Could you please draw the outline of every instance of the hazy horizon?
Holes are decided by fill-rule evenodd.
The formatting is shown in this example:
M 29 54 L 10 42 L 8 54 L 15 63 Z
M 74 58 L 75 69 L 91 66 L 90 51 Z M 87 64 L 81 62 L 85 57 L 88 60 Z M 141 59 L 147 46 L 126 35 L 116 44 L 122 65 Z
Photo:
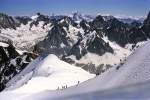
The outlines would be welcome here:
M 56 15 L 61 15 L 72 14 L 72 13 L 77 11 L 80 13 L 92 15 L 103 14 L 109 14 L 115 16 L 127 16 L 140 17 L 144 16 L 145 18 L 150 10 L 150 0 L 110 0 L 58 0 L 47 0 L 43 1 L 33 0 L 1 0 L 0 3 L 0 12 L 8 14 L 14 16 L 30 16 L 34 15 L 38 12 L 43 13 L 41 14 L 52 15 L 53 13 Z

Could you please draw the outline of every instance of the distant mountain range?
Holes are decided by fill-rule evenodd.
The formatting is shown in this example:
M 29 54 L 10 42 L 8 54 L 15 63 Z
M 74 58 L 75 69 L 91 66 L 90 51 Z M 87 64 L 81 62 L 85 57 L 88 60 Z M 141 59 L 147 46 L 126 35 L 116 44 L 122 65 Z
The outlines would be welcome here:
M 146 41 L 150 38 L 150 12 L 147 17 L 148 18 L 142 19 L 120 18 L 116 18 L 112 16 L 104 16 L 98 15 L 94 17 L 89 15 L 84 15 L 77 13 L 68 16 L 64 15 L 56 16 L 49 16 L 38 13 L 34 16 L 30 17 L 26 16 L 20 16 L 14 17 L 1 13 L 0 14 L 0 77 L 0 90 L 3 90 L 5 88 L 5 84 L 13 77 L 17 74 L 21 72 L 29 63 L 37 57 L 44 54 L 54 54 L 62 60 L 71 64 L 82 68 L 87 71 L 98 75 L 104 72 L 108 69 L 115 66 L 121 66 L 129 55 L 137 48 Z

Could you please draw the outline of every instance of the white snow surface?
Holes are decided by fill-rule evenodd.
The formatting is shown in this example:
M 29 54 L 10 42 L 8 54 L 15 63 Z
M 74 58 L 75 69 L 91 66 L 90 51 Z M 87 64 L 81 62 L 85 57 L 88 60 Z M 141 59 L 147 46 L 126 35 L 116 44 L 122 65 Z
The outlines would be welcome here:
M 77 85 L 63 90 L 49 91 L 45 91 L 32 95 L 22 94 L 18 96 L 20 100 L 20 98 L 24 100 L 72 100 L 88 100 L 86 99 L 93 100 L 99 100 L 100 98 L 106 100 L 106 99 L 121 100 L 127 100 L 125 99 L 132 100 L 138 99 L 143 100 L 149 100 L 150 98 L 150 90 L 149 86 L 150 80 L 150 50 L 149 52 L 150 45 L 150 41 L 147 42 L 147 43 L 135 50 L 135 52 L 130 55 L 127 60 L 125 64 L 118 69 L 118 70 L 114 67 L 99 76 Z M 15 98 L 16 95 L 19 95 L 14 92 L 10 92 L 10 90 L 7 92 L 2 92 L 0 95 L 1 98 L 5 98 L 5 97 L 9 98 L 5 95 L 10 95 L 11 98 Z
M 33 20 L 36 20 L 39 16 L 38 15 L 35 15 L 31 16 L 32 21 Z
M 150 45 L 150 41 L 149 41 L 143 45 L 136 50 L 129 56 L 123 66 L 121 66 L 117 71 L 116 67 L 114 67 L 97 77 L 89 81 L 79 85 L 78 87 L 83 91 L 81 92 L 100 90 L 107 89 L 115 87 L 127 85 L 134 84 L 141 82 L 144 82 L 150 80 L 150 65 L 149 67 L 150 61 L 150 50 L 149 52 Z M 84 89 L 83 90 L 84 86 L 86 86 L 89 88 Z M 78 90 L 73 90 L 76 91 L 80 91 Z M 75 87 L 74 89 L 76 89 Z
M 59 88 L 60 90 L 62 87 L 63 86 L 67 86 L 67 87 L 71 86 L 76 85 L 79 83 L 77 82 L 82 82 L 94 77 L 96 75 L 92 74 L 91 74 L 78 67 L 73 66 L 67 63 L 60 60 L 54 55 L 51 54 L 43 58 L 40 57 L 34 61 L 28 66 L 19 74 L 11 80 L 9 82 L 7 85 L 8 88 L 5 89 L 5 91 L 11 91 L 14 93 L 35 93 L 47 90 L 55 90 Z
M 10 46 L 6 43 L 0 42 L 0 46 L 5 47 L 7 47 Z
M 44 23 L 42 22 L 44 21 L 38 22 L 40 23 L 36 26 L 33 25 L 33 26 L 30 31 L 30 26 L 31 20 L 30 23 L 29 21 L 27 25 L 20 24 L 22 25 L 19 28 L 18 26 L 16 30 L 7 28 L 8 29 L 1 29 L 0 37 L 5 37 L 13 41 L 14 45 L 17 49 L 21 49 L 24 50 L 30 48 L 35 45 L 38 41 L 40 41 L 44 39 L 48 33 L 48 32 L 51 28 L 51 23 L 45 26 L 44 29 L 42 27 Z
M 101 75 L 97 77 L 86 82 L 84 82 L 76 86 L 71 87 L 65 90 L 60 91 L 56 91 L 50 92 L 52 91 L 46 91 L 42 93 L 39 94 L 39 97 L 35 97 L 36 93 L 34 96 L 29 96 L 38 100 L 50 100 L 48 99 L 55 100 L 82 100 L 86 98 L 90 100 L 99 100 L 100 98 L 107 99 L 114 99 L 112 100 L 121 99 L 125 100 L 128 98 L 131 100 L 139 99 L 142 100 L 149 100 L 150 98 L 150 92 L 149 88 L 150 78 L 150 50 L 149 52 L 150 45 L 150 41 L 147 42 L 147 43 L 140 47 L 133 53 L 129 56 L 125 64 L 118 69 L 118 70 L 114 67 L 109 70 Z

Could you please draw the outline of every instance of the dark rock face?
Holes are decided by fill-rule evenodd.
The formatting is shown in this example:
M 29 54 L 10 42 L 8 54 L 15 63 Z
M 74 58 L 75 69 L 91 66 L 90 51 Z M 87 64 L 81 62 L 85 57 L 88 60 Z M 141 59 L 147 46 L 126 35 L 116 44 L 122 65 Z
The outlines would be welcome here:
M 4 47 L 0 46 L 0 91 L 1 91 L 5 88 L 5 84 L 13 77 L 25 68 L 31 61 L 37 57 L 38 56 L 32 53 L 25 53 L 22 55 L 21 55 L 16 51 L 14 46 L 11 44 L 10 43 L 8 47 Z
M 77 59 L 79 60 L 80 59 L 89 52 L 94 53 L 101 56 L 102 55 L 106 53 L 107 52 L 113 53 L 114 52 L 113 50 L 109 45 L 109 43 L 107 43 L 100 37 L 96 34 L 93 34 L 93 35 L 85 37 L 84 37 L 83 41 L 82 38 L 78 40 L 78 42 L 74 45 L 73 46 L 67 56 L 74 55 L 76 58 Z M 90 33 L 90 32 L 86 34 L 88 35 L 92 33 Z
M 90 26 L 88 22 L 86 20 L 82 20 L 80 23 L 80 26 L 85 30 L 83 31 L 88 32 L 90 30 Z
M 90 43 L 89 44 L 87 48 L 88 51 L 94 53 L 95 53 L 101 56 L 102 55 L 107 52 L 113 53 L 113 49 L 109 46 L 109 43 L 105 43 L 105 41 L 98 37 L 94 37 L 96 38 Z
M 71 41 L 70 37 L 67 36 L 67 34 L 71 34 L 67 32 L 69 29 L 69 25 L 71 25 L 75 27 L 78 25 L 69 17 L 65 16 L 63 18 L 59 20 L 55 20 L 51 21 L 52 23 L 52 28 L 49 32 L 45 39 L 37 44 L 34 48 L 34 52 L 40 53 L 44 52 L 48 53 L 52 53 L 58 56 L 62 55 L 66 55 L 69 51 L 71 48 L 72 41 Z M 68 30 L 63 29 L 65 28 Z
M 108 64 L 107 65 L 101 64 L 97 66 L 95 66 L 95 65 L 91 63 L 87 64 L 84 64 L 80 63 L 82 64 L 76 63 L 75 65 L 80 67 L 89 72 L 94 74 L 99 75 L 106 71 L 108 69 L 114 66 Z
M 91 27 L 95 27 L 94 28 L 97 32 L 98 33 L 102 33 L 106 35 L 104 36 L 107 36 L 110 41 L 114 41 L 115 42 L 121 46 L 124 47 L 126 44 L 131 43 L 135 44 L 141 41 L 146 41 L 149 36 L 148 37 L 149 31 L 149 22 L 148 17 L 144 22 L 143 26 L 142 28 L 142 23 L 137 22 L 139 21 L 134 21 L 131 23 L 130 24 L 122 22 L 117 19 L 113 17 L 109 18 L 106 18 L 109 20 L 105 20 L 101 17 L 103 16 L 97 16 L 99 17 L 95 17 L 97 18 L 92 22 Z
M 19 17 L 15 17 L 19 22 L 20 23 L 24 24 L 25 26 L 29 21 L 33 20 L 31 18 L 26 16 L 22 17 L 18 16 Z
M 20 55 L 15 51 L 15 50 L 12 45 L 7 46 L 9 47 L 4 47 L 0 46 L 0 85 L 1 83 L 0 87 L 0 91 L 4 89 L 6 83 L 9 79 L 9 76 L 6 80 L 6 77 L 12 74 L 17 73 L 13 70 L 15 69 L 14 66 L 10 65 L 9 64 L 10 59 L 12 59 Z
M 142 23 L 135 21 L 134 20 L 131 24 L 131 27 L 138 27 L 142 26 Z
M 52 29 L 49 32 L 49 33 L 45 39 L 37 44 L 34 49 L 34 52 L 42 53 L 43 52 L 52 53 L 57 55 L 58 56 L 63 55 L 61 56 L 66 56 L 75 55 L 77 59 L 79 59 L 83 56 L 88 52 L 97 53 L 95 54 L 102 55 L 107 52 L 113 53 L 113 49 L 109 46 L 109 43 L 105 43 L 105 41 L 101 39 L 100 34 L 96 33 L 95 37 L 91 38 L 92 37 L 87 37 L 85 36 L 87 39 L 88 40 L 84 48 L 83 43 L 84 45 L 83 40 L 84 39 L 82 35 L 81 34 L 83 33 L 78 33 L 78 41 L 72 46 L 70 45 L 71 39 L 70 41 L 70 37 L 67 36 L 68 33 L 65 29 L 64 31 L 64 26 L 68 31 L 69 29 L 69 25 L 72 25 L 73 27 L 77 27 L 76 23 L 69 17 L 65 16 L 62 19 L 53 21 L 52 25 L 53 25 Z M 80 27 L 82 27 L 83 28 L 85 33 L 84 34 L 84 35 L 88 34 L 87 35 L 91 34 L 92 30 L 92 28 L 94 28 L 98 31 L 100 26 L 100 28 L 107 23 L 103 20 L 102 16 L 98 16 L 92 23 L 85 22 L 87 21 L 83 20 L 80 23 Z M 90 24 L 92 25 L 92 27 L 91 29 Z M 101 22 L 98 22 L 99 20 Z M 97 27 L 98 27 L 97 30 L 96 27 Z M 100 23 L 102 22 L 103 24 Z M 63 43 L 63 48 L 62 46 Z M 98 26 L 97 24 L 98 23 Z
M 33 51 L 40 53 L 45 52 L 49 53 L 53 53 L 59 56 L 60 55 L 62 55 L 64 57 L 71 56 L 69 55 L 74 55 L 78 60 L 80 59 L 89 52 L 97 54 L 101 56 L 107 52 L 113 53 L 114 52 L 112 48 L 109 45 L 109 43 L 107 43 L 102 39 L 104 35 L 105 36 L 108 37 L 109 40 L 118 44 L 123 47 L 127 44 L 130 43 L 135 44 L 141 41 L 143 41 L 147 40 L 148 36 L 144 29 L 144 28 L 148 30 L 149 29 L 148 25 L 149 21 L 148 18 L 144 21 L 144 24 L 142 28 L 142 24 L 136 21 L 134 21 L 131 23 L 130 24 L 120 21 L 116 18 L 112 16 L 106 17 L 99 15 L 93 20 L 94 21 L 88 22 L 85 20 L 84 19 L 80 21 L 79 25 L 84 31 L 84 33 L 80 33 L 76 36 L 78 36 L 78 40 L 73 46 L 69 45 L 70 43 L 70 37 L 67 36 L 68 32 L 69 31 L 64 30 L 63 26 L 64 27 L 68 30 L 69 30 L 69 25 L 71 25 L 74 27 L 78 28 L 77 24 L 71 18 L 66 16 L 62 16 L 58 19 L 53 18 L 53 21 L 51 21 L 53 27 L 49 32 L 49 33 L 45 39 L 45 40 L 40 42 L 35 46 L 35 50 Z M 92 33 L 92 31 L 96 31 L 96 32 L 95 36 L 91 38 L 85 36 Z M 83 43 L 83 42 L 85 38 L 87 38 L 86 43 Z M 61 44 L 65 45 L 63 46 L 63 48 Z
M 4 47 L 0 46 L 0 55 L 1 59 L 0 57 L 1 61 L 0 62 L 2 63 L 6 63 L 5 62 L 9 61 L 9 59 L 13 59 L 17 57 L 18 55 L 19 57 L 19 55 L 11 43 L 8 47 Z
M 0 13 L 0 28 L 5 28 L 3 29 L 9 28 L 16 29 L 16 27 L 18 27 L 22 24 L 26 25 L 28 22 L 32 20 L 31 18 L 26 16 L 20 17 L 21 16 L 13 17 L 12 17 L 2 13 Z
M 128 37 L 128 42 L 130 43 L 134 43 L 135 44 L 141 41 L 146 41 L 147 40 L 147 36 L 146 35 L 142 30 L 142 29 L 135 27 L 133 27 L 133 28 L 129 30 Z
M 49 22 L 50 24 L 50 18 L 48 16 L 40 14 L 41 13 L 37 13 L 38 16 L 36 20 L 32 21 L 32 23 L 30 25 L 30 29 L 31 29 L 33 25 L 37 26 L 41 20 L 42 21 L 44 22 L 43 28 L 44 30 L 44 26 L 48 24 Z
M 123 46 L 125 46 L 128 42 L 127 36 L 129 28 L 128 29 L 128 25 L 127 25 L 122 22 L 121 22 L 115 18 L 111 20 L 109 20 L 108 24 L 108 28 L 106 30 L 106 37 L 107 35 L 110 41 L 114 41 L 120 45 Z
M 66 32 L 60 25 L 56 24 L 55 24 L 51 30 L 49 32 L 46 38 L 42 41 L 37 44 L 34 49 L 34 52 L 38 52 L 40 53 L 44 51 L 48 53 L 52 53 L 58 55 L 62 54 L 66 54 L 67 50 L 68 47 L 69 49 L 69 45 L 67 37 L 66 38 L 67 34 Z
M 124 47 L 126 44 L 131 43 L 137 43 L 137 42 L 145 40 L 145 36 L 141 38 L 140 39 L 139 35 L 143 35 L 143 31 L 141 34 L 141 29 L 139 28 L 141 25 L 141 23 L 135 22 L 134 22 L 130 24 L 124 23 L 120 21 L 114 17 L 111 17 L 111 16 L 107 18 L 106 16 L 104 17 L 103 17 L 99 15 L 100 16 L 97 16 L 94 21 L 90 23 L 91 28 L 95 30 L 96 30 L 97 33 L 102 36 L 103 35 L 107 36 L 109 40 L 115 42 L 121 46 Z M 136 41 L 132 41 L 133 39 L 132 37 L 135 32 L 136 32 L 137 36 L 134 36 L 135 40 Z
M 9 59 L 6 53 L 5 52 L 4 48 L 2 47 L 0 47 L 0 53 L 1 51 L 0 58 L 1 56 L 0 61 L 2 63 L 3 63 L 9 60 Z
M 92 29 L 92 30 L 96 30 L 97 32 L 100 31 L 101 31 L 106 28 L 107 24 L 106 21 L 104 21 L 103 17 L 100 15 L 98 15 L 90 24 L 90 25 Z
M 142 29 L 148 37 L 149 39 L 150 37 L 150 11 L 149 13 L 146 20 L 144 21 Z
M 80 40 L 72 47 L 67 55 L 68 56 L 73 55 L 77 58 L 75 59 L 79 59 L 78 60 L 82 58 L 82 56 L 84 56 L 87 52 L 86 48 L 80 46 L 83 46 L 81 44 L 81 40 Z
M 12 59 L 16 58 L 19 54 L 18 53 L 15 49 L 15 47 L 11 44 L 9 44 L 8 48 L 7 46 L 7 51 L 9 55 L 8 59 L 9 58 L 13 58 Z
M 0 28 L 5 28 L 3 29 L 7 28 L 11 28 L 16 29 L 16 28 L 19 24 L 13 19 L 13 17 L 7 15 L 2 13 L 0 13 Z

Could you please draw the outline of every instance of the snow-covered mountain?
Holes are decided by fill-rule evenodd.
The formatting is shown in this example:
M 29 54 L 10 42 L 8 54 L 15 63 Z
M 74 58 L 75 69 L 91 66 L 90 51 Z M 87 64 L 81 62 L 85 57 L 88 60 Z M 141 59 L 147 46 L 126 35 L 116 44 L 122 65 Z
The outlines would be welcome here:
M 71 65 L 65 62 L 58 59 L 56 55 L 50 54 L 51 55 L 47 55 L 39 57 L 34 61 L 27 66 L 22 72 L 17 75 L 11 80 L 6 84 L 6 89 L 3 91 L 10 91 L 10 90 L 16 93 L 35 93 L 47 90 L 51 90 L 62 89 L 66 88 L 70 86 L 77 85 L 81 82 L 82 82 L 94 77 L 95 75 L 87 72 L 82 69 Z
M 24 51 L 28 51 L 24 55 L 28 54 L 33 59 L 28 62 L 29 63 L 38 56 L 49 54 L 54 54 L 60 59 L 74 66 L 77 66 L 91 73 L 99 75 L 106 71 L 112 67 L 121 66 L 125 62 L 127 57 L 137 48 L 147 41 L 150 37 L 150 13 L 143 23 L 139 23 L 136 21 L 132 23 L 126 23 L 112 16 L 103 16 L 99 15 L 95 17 L 80 14 L 76 13 L 71 16 L 62 15 L 52 16 L 43 15 L 39 13 L 36 15 L 31 17 L 23 16 L 12 17 L 5 14 L 0 14 L 0 33 L 1 45 L 5 47 L 5 40 L 9 41 L 8 46 L 11 42 L 11 46 L 15 49 L 16 52 Z M 14 57 L 15 61 L 18 56 L 23 60 L 25 56 L 21 54 Z M 17 74 L 13 74 L 11 78 L 6 81 L 4 85 L 13 77 Z M 13 59 L 9 56 L 9 62 Z M 2 68 L 7 69 L 8 66 L 5 66 Z M 16 70 L 18 67 L 15 66 L 14 69 Z M 21 73 L 22 69 L 17 72 Z M 3 62 L 7 64 L 7 61 Z M 4 74 L 3 70 L 1 73 Z M 36 55 L 33 57 L 31 56 Z M 6 75 L 2 76 L 5 77 Z M 26 66 L 23 67 L 26 68 Z
M 89 21 L 88 22 L 93 20 L 95 17 L 95 16 L 84 14 L 78 13 L 80 12 L 76 12 L 71 15 L 70 16 L 72 19 L 78 23 L 82 21 L 83 20 Z
M 47 35 L 44 40 L 37 43 L 33 51 L 39 53 L 43 52 L 52 53 L 56 55 L 66 62 L 79 66 L 88 71 L 92 73 L 98 74 L 102 73 L 97 70 L 103 70 L 104 71 L 109 68 L 120 63 L 120 60 L 122 60 L 131 53 L 133 48 L 137 46 L 138 46 L 138 42 L 146 41 L 147 37 L 140 27 L 140 25 L 135 23 L 136 24 L 131 25 L 124 23 L 113 17 L 108 20 L 105 20 L 102 16 L 98 15 L 93 21 L 89 22 L 85 20 L 80 21 L 80 23 L 77 23 L 69 17 L 65 16 L 58 20 L 53 20 L 52 24 L 51 25 L 51 29 Z M 126 51 L 125 54 L 119 55 L 118 57 L 114 55 L 118 54 L 125 51 L 124 50 Z M 111 61 L 107 63 L 113 57 L 118 60 L 114 60 L 115 62 Z M 90 60 L 91 56 L 95 58 L 97 59 L 95 60 Z M 105 59 L 108 58 L 104 63 L 104 60 L 101 61 L 101 59 Z M 129 44 L 131 48 L 127 48 Z M 114 48 L 119 48 L 119 50 L 118 50 Z M 98 64 L 95 62 L 101 62 Z M 90 67 L 93 66 L 95 67 Z
M 17 86 L 25 80 L 27 80 L 27 77 L 32 76 L 31 80 L 29 80 L 27 84 L 24 85 L 27 86 L 32 86 L 31 83 L 37 81 L 33 81 L 33 77 L 34 78 L 39 78 L 40 76 L 44 77 L 48 76 L 50 75 L 47 75 L 47 72 L 55 71 L 52 75 L 57 73 L 57 71 L 63 71 L 64 67 L 57 69 L 62 69 L 56 71 L 48 69 L 46 68 L 52 68 L 53 70 L 53 67 L 45 67 L 49 64 L 53 64 L 58 65 L 54 62 L 49 62 L 50 59 L 59 62 L 57 57 L 53 55 L 50 55 L 45 58 L 42 62 L 36 61 L 35 62 L 41 63 L 42 67 L 37 67 L 38 71 L 37 69 L 34 74 L 32 73 L 33 74 L 27 73 L 31 75 L 27 75 L 26 76 L 24 80 L 21 76 L 21 72 L 19 76 L 20 77 L 16 76 L 17 77 L 9 83 L 12 83 L 16 81 L 15 79 L 23 79 L 23 80 L 18 81 L 17 80 L 18 84 L 12 84 L 12 87 L 8 88 L 7 91 L 0 93 L 0 97 L 5 99 L 8 100 L 11 98 L 12 100 L 16 99 L 16 95 L 17 96 L 19 100 L 26 100 L 24 99 L 33 100 L 61 100 L 81 100 L 85 99 L 98 100 L 99 98 L 104 99 L 124 99 L 122 100 L 131 99 L 142 99 L 147 100 L 150 98 L 149 85 L 150 80 L 149 75 L 149 69 L 150 69 L 149 65 L 150 55 L 149 56 L 150 50 L 149 52 L 150 45 L 150 41 L 148 41 L 129 56 L 124 64 L 120 67 L 114 67 L 100 75 L 92 79 L 77 85 L 77 86 L 70 87 L 62 90 L 48 91 L 48 90 L 41 92 L 33 94 L 28 92 L 27 94 L 23 94 L 18 90 L 22 88 L 28 88 L 26 87 L 22 87 L 18 89 L 14 86 Z M 22 74 L 27 72 L 30 70 L 24 70 L 23 72 L 22 70 Z M 79 72 L 84 73 L 83 69 L 78 68 L 80 69 Z M 32 65 L 32 67 L 29 65 L 31 69 L 33 68 L 34 61 L 31 65 Z M 63 67 L 64 63 L 64 62 L 60 63 Z M 86 71 L 84 75 L 89 75 Z M 11 88 L 15 88 L 16 90 L 11 90 Z M 34 83 L 33 87 L 36 86 Z M 37 75 L 34 77 L 32 75 Z M 74 69 L 74 68 L 71 68 L 71 70 Z M 34 89 L 31 90 L 34 91 Z M 5 96 L 8 95 L 10 96 Z
M 1 31 L 0 36 L 6 37 L 7 38 L 13 41 L 13 45 L 18 49 L 24 50 L 31 51 L 30 49 L 39 41 L 43 39 L 48 33 L 48 31 L 52 28 L 50 27 L 51 23 L 46 22 L 42 15 L 37 15 L 38 17 L 32 20 L 28 17 L 15 17 L 17 18 L 15 19 L 20 21 L 20 23 L 19 27 L 15 27 L 15 29 L 9 28 L 2 28 Z M 27 20 L 24 19 L 26 18 Z M 28 20 L 29 19 L 31 20 Z
M 37 57 L 38 56 L 32 53 L 26 52 L 22 53 L 20 52 L 16 49 L 15 48 L 11 43 L 11 42 L 5 40 L 8 40 L 3 37 L 3 42 L 1 38 L 0 47 L 0 91 L 1 91 L 6 87 L 6 83 L 13 77 L 17 74 L 21 72 L 31 61 Z
M 41 98 L 46 99 L 50 98 L 55 100 L 54 98 L 60 99 L 60 98 L 64 100 L 67 99 L 69 100 L 69 98 L 72 100 L 80 100 L 82 97 L 82 95 L 79 94 L 82 94 L 89 94 L 90 96 L 88 98 L 94 98 L 94 100 L 96 99 L 98 95 L 100 95 L 99 98 L 103 98 L 104 97 L 108 99 L 108 98 L 115 99 L 120 99 L 122 98 L 124 100 L 126 97 L 130 99 L 136 99 L 137 97 L 141 98 L 145 98 L 145 100 L 148 100 L 150 97 L 149 92 L 150 91 L 145 88 L 147 87 L 148 89 L 148 85 L 147 85 L 150 81 L 149 73 L 150 66 L 149 68 L 150 54 L 149 56 L 150 50 L 149 52 L 150 45 L 150 41 L 148 41 L 148 42 L 139 48 L 127 58 L 126 62 L 120 67 L 114 67 L 109 70 L 105 72 L 99 76 L 86 82 L 79 84 L 78 87 L 72 87 L 62 91 L 62 94 L 58 96 L 58 92 L 54 92 L 49 91 L 49 93 L 52 93 L 49 98 L 48 93 L 43 94 L 43 96 L 40 96 Z M 119 91 L 116 89 L 120 89 L 121 94 L 122 95 L 116 94 L 120 92 L 114 93 L 112 92 Z M 140 92 L 139 88 L 144 89 L 145 89 L 145 92 L 143 93 Z M 134 88 L 135 90 L 134 85 L 137 89 L 138 90 L 133 92 Z M 93 94 L 97 92 L 100 94 L 93 95 Z M 137 85 L 141 86 L 142 83 L 143 85 L 143 87 L 137 87 L 139 86 Z M 83 99 L 87 97 L 84 95 L 83 95 Z M 128 88 L 129 86 L 130 88 L 130 89 Z M 130 92 L 131 94 L 131 95 L 129 94 Z

